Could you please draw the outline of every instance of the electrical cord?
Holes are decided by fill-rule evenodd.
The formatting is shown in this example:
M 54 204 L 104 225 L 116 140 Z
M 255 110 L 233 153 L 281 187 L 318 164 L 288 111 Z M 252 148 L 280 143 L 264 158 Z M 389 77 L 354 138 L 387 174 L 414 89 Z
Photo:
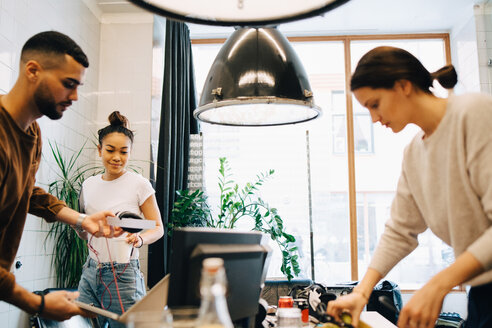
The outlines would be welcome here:
M 105 287 L 100 300 L 101 308 L 106 309 L 110 307 L 112 303 L 112 296 L 111 292 L 109 288 L 114 281 L 122 313 L 125 313 L 125 310 L 122 301 L 117 280 L 121 280 L 121 276 L 126 270 L 131 260 L 132 255 L 135 247 L 132 244 L 132 249 L 130 255 L 129 261 L 128 261 L 120 274 L 116 275 L 116 271 L 114 267 L 110 252 L 107 238 L 105 238 L 109 258 L 114 279 L 108 284 L 105 283 L 102 278 L 102 269 L 101 262 L 99 258 L 99 253 L 92 247 L 91 243 L 93 236 L 91 236 L 88 243 L 88 247 L 95 255 L 97 259 L 99 270 L 99 279 L 102 284 Z M 107 291 L 109 295 L 109 305 L 105 306 L 103 301 L 104 299 L 104 295 Z

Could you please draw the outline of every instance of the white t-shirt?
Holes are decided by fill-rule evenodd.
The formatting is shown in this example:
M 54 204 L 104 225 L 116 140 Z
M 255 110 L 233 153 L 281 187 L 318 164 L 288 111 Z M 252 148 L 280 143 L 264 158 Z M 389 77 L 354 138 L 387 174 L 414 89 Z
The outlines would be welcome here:
M 155 193 L 149 181 L 139 174 L 128 171 L 117 179 L 110 181 L 103 180 L 101 175 L 92 176 L 85 180 L 82 186 L 81 199 L 81 206 L 86 214 L 92 214 L 101 211 L 108 210 L 114 213 L 128 211 L 143 216 L 140 207 L 149 197 Z M 127 233 L 122 234 L 124 235 L 114 238 L 92 238 L 89 249 L 89 254 L 91 258 L 102 263 L 106 262 L 115 261 L 125 263 L 129 261 L 132 246 L 125 242 Z M 139 254 L 138 249 L 134 248 L 131 259 L 137 259 Z M 91 249 L 92 248 L 97 251 L 97 256 Z

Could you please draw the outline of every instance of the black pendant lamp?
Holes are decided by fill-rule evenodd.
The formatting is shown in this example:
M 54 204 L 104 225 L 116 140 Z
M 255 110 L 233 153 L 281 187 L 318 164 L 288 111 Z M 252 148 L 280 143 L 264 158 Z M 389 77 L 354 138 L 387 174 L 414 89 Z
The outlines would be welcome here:
M 314 119 L 321 114 L 320 108 L 314 104 L 312 91 L 305 71 L 299 59 L 288 41 L 275 27 L 265 28 L 238 28 L 227 40 L 218 54 L 208 74 L 202 93 L 199 106 L 194 112 L 194 116 L 200 121 L 215 124 L 238 126 L 267 126 L 299 123 Z
M 162 16 L 182 21 L 200 24 L 224 26 L 265 26 L 293 21 L 306 18 L 320 15 L 341 5 L 349 0 L 128 0 L 138 6 Z

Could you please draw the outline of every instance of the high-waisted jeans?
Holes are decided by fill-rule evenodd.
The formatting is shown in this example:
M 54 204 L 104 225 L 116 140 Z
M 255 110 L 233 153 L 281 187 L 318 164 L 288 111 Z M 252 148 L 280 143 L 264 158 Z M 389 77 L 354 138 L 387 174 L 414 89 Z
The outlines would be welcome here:
M 111 263 L 103 263 L 99 264 L 90 257 L 84 265 L 82 274 L 78 289 L 80 293 L 78 300 L 85 303 L 92 304 L 97 307 L 103 308 L 114 313 L 122 314 L 121 307 L 114 279 Z M 134 304 L 144 296 L 146 292 L 143 276 L 140 270 L 139 259 L 129 261 L 131 263 L 114 263 L 115 274 L 117 278 L 117 283 L 122 304 L 125 312 Z M 123 328 L 126 325 L 102 316 L 98 316 L 98 321 L 101 328 L 109 323 L 109 327 Z

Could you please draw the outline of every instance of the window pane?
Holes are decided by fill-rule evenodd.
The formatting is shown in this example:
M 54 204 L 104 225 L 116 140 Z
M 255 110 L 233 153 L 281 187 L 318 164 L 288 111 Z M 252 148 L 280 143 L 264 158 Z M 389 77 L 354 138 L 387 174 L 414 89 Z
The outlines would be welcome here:
M 377 242 L 384 229 L 384 224 L 389 217 L 391 203 L 393 199 L 401 169 L 403 150 L 420 128 L 414 125 L 408 126 L 396 135 L 390 130 L 377 123 L 373 125 L 373 153 L 365 154 L 356 151 L 356 160 L 355 164 L 357 199 L 359 273 L 360 279 L 365 272 Z M 387 278 L 396 282 L 402 287 L 411 289 L 418 288 L 437 272 L 446 266 L 450 260 L 450 248 L 443 243 L 429 231 L 419 236 L 420 246 L 409 256 L 397 265 L 389 274 Z M 372 48 L 383 45 L 396 46 L 407 50 L 419 58 L 427 69 L 432 72 L 445 65 L 444 41 L 440 40 L 405 40 L 389 41 L 363 41 L 351 43 L 352 66 L 354 70 L 360 57 Z M 369 112 L 364 108 L 353 97 L 355 120 L 368 131 L 370 122 L 361 122 L 357 117 L 359 112 Z M 438 93 L 445 96 L 445 90 L 439 87 Z
M 302 42 L 292 44 L 302 62 L 309 77 L 316 102 L 323 110 L 322 117 L 314 122 L 280 127 L 242 128 L 202 124 L 205 166 L 204 173 L 206 189 L 212 208 L 217 209 L 218 199 L 217 174 L 220 157 L 227 157 L 231 165 L 234 177 L 241 187 L 244 183 L 252 181 L 258 173 L 271 169 L 275 170 L 273 177 L 261 187 L 260 194 L 262 199 L 277 209 L 284 222 L 287 231 L 296 237 L 300 255 L 301 277 L 311 277 L 311 254 L 314 254 L 317 281 L 345 281 L 350 275 L 348 200 L 347 191 L 347 159 L 346 152 L 337 155 L 333 148 L 333 113 L 346 113 L 343 43 L 339 42 Z M 214 57 L 221 45 L 194 45 L 193 50 L 197 87 L 200 92 Z M 281 256 L 277 246 L 272 241 L 271 246 L 274 251 L 268 274 L 269 277 L 280 277 Z M 242 227 L 252 228 L 252 219 L 247 221 Z M 340 142 L 342 148 L 346 149 L 346 136 Z M 313 241 L 309 239 L 311 226 L 314 233 Z M 312 226 L 310 222 L 310 203 L 312 210 Z M 342 126 L 345 132 L 346 119 L 343 119 Z M 309 139 L 305 132 L 309 129 Z M 310 188 L 312 198 L 308 197 Z M 311 241 L 315 246 L 311 250 Z M 310 151 L 308 160 L 308 145 Z
M 271 169 L 275 170 L 274 174 L 260 187 L 257 193 L 262 200 L 278 210 L 278 214 L 282 219 L 287 232 L 296 236 L 301 256 L 300 262 L 303 272 L 302 276 L 306 277 L 308 263 L 303 263 L 309 259 L 303 256 L 309 254 L 309 240 L 304 238 L 309 235 L 309 226 L 307 221 L 308 203 L 307 169 L 305 131 L 296 126 L 282 127 L 256 128 L 219 127 L 214 125 L 202 125 L 205 169 L 204 173 L 206 190 L 212 209 L 217 213 L 219 201 L 218 175 L 219 157 L 226 157 L 230 163 L 232 178 L 241 190 L 248 182 L 252 183 L 256 180 L 256 176 Z M 280 277 L 281 255 L 277 245 L 272 240 L 270 245 L 274 252 L 269 269 L 268 277 Z M 252 229 L 254 225 L 254 219 L 243 216 L 238 223 L 239 228 Z
M 350 280 L 350 251 L 348 180 L 348 171 L 346 147 L 346 115 L 345 74 L 344 47 L 342 42 L 331 42 L 292 42 L 293 46 L 301 60 L 309 77 L 317 105 L 323 109 L 323 117 L 313 122 L 309 132 L 312 213 L 314 268 L 315 280 L 327 284 Z M 309 244 L 308 234 L 303 239 L 303 244 Z
M 350 280 L 350 255 L 346 111 L 343 42 L 291 42 L 301 60 L 309 77 L 316 104 L 324 110 L 321 118 L 312 122 L 290 126 L 259 128 L 240 128 L 202 124 L 204 139 L 205 186 L 212 207 L 217 209 L 218 199 L 217 176 L 220 157 L 227 157 L 233 170 L 234 178 L 241 188 L 244 183 L 253 181 L 258 173 L 271 169 L 275 170 L 273 177 L 263 185 L 260 194 L 261 198 L 278 210 L 288 232 L 295 235 L 300 252 L 301 277 L 312 277 L 311 254 L 313 254 L 315 281 L 333 283 Z M 417 127 L 411 125 L 397 135 L 377 124 L 373 126 L 368 111 L 353 99 L 356 185 L 357 199 L 359 272 L 364 273 L 389 215 L 389 210 L 400 172 L 403 148 L 417 132 Z M 452 260 L 452 251 L 435 237 L 427 232 L 420 237 L 421 246 L 389 274 L 388 278 L 397 282 L 404 288 L 416 287 Z M 445 65 L 443 40 L 406 40 L 402 41 L 359 41 L 351 43 L 352 63 L 353 68 L 361 56 L 369 50 L 380 45 L 392 45 L 404 48 L 415 54 L 431 72 Z M 193 45 L 197 90 L 199 95 L 209 69 L 221 45 Z M 281 256 L 276 245 L 272 241 L 271 246 L 274 251 L 268 277 L 279 277 Z M 442 88 L 436 87 L 438 94 L 446 95 Z M 245 222 L 243 228 L 251 228 L 251 222 Z

